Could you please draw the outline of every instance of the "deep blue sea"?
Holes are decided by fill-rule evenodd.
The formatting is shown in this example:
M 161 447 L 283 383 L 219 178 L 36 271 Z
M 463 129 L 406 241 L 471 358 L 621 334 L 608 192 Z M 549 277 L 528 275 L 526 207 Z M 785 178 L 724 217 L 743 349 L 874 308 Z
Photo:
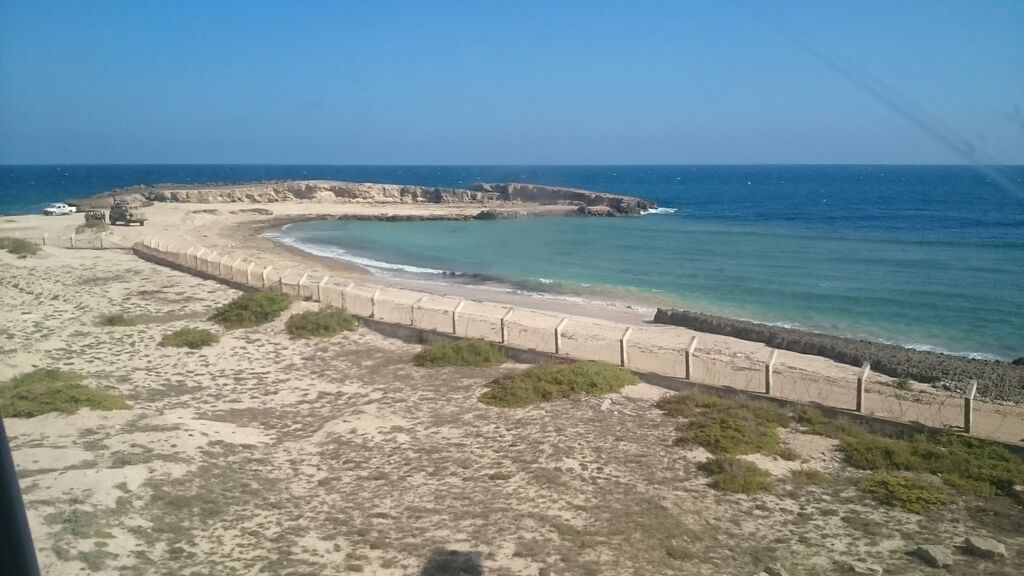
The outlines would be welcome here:
M 89 195 L 115 187 L 166 182 L 195 183 L 290 179 L 331 179 L 460 187 L 476 182 L 516 181 L 569 186 L 647 197 L 669 210 L 636 218 L 532 218 L 494 222 L 316 222 L 291 225 L 282 234 L 292 242 L 341 257 L 376 265 L 380 273 L 419 274 L 434 278 L 441 270 L 480 274 L 521 288 L 654 305 L 666 303 L 730 316 L 955 353 L 1010 359 L 1024 354 L 1024 199 L 998 186 L 973 168 L 941 166 L 501 166 L 497 167 L 303 166 L 203 166 L 90 166 L 0 167 L 0 213 L 37 212 L 46 202 Z M 1000 174 L 1024 189 L 1024 167 L 1003 167 Z

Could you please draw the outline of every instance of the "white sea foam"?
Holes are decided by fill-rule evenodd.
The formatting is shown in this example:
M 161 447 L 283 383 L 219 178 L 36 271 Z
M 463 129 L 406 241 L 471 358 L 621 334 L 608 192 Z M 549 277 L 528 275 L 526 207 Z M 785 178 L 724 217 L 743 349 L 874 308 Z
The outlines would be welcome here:
M 993 361 L 1003 360 L 999 356 L 978 352 L 954 352 L 943 348 L 925 344 L 917 343 L 910 343 L 903 345 L 907 348 L 920 351 L 931 352 L 955 356 L 965 357 L 973 359 Z
M 652 214 L 671 214 L 676 212 L 678 210 L 675 208 L 661 207 L 649 210 L 646 210 L 641 214 L 645 215 Z
M 435 269 L 385 262 L 353 255 L 341 248 L 310 242 L 303 242 L 288 236 L 270 232 L 262 235 L 277 242 L 320 256 L 347 261 L 367 267 L 374 273 L 381 273 L 385 271 L 399 271 L 420 274 L 433 274 L 437 275 L 446 274 L 446 271 Z

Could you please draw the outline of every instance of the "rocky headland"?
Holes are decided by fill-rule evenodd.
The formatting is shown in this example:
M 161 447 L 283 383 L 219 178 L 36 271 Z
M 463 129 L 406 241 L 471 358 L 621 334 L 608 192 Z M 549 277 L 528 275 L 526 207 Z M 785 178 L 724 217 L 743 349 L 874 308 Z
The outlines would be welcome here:
M 487 210 L 481 213 L 483 220 L 509 217 L 516 212 L 508 206 L 517 204 L 562 205 L 576 208 L 577 214 L 606 216 L 639 215 L 658 206 L 654 202 L 640 198 L 569 188 L 513 183 L 472 185 L 468 188 L 454 188 L 318 180 L 302 181 L 269 182 L 229 185 L 205 185 L 197 186 L 166 184 L 119 189 L 86 199 L 68 201 L 83 208 L 103 208 L 109 206 L 114 196 L 125 197 L 143 202 L 208 203 L 270 203 L 294 201 L 309 201 L 325 203 L 401 203 L 476 204 L 489 205 Z
M 659 308 L 653 320 L 658 323 L 685 327 L 692 330 L 728 336 L 761 343 L 782 350 L 825 357 L 841 363 L 859 366 L 866 362 L 870 363 L 873 371 L 895 378 L 906 378 L 929 384 L 940 384 L 949 389 L 962 391 L 970 380 L 976 380 L 978 384 L 977 393 L 984 398 L 1017 403 L 1024 402 L 1024 367 L 1013 364 L 917 350 L 895 345 L 854 339 L 728 318 L 685 310 Z

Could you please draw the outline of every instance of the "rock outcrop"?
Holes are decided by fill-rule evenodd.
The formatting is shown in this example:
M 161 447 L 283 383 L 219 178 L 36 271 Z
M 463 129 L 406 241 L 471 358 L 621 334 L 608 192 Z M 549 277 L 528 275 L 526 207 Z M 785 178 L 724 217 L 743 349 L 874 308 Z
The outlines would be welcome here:
M 518 183 L 485 183 L 470 186 L 469 190 L 484 193 L 497 194 L 503 200 L 513 202 L 531 202 L 543 204 L 565 204 L 576 205 L 581 208 L 580 213 L 588 213 L 586 208 L 606 208 L 593 213 L 603 215 L 641 215 L 646 211 L 658 208 L 654 202 L 638 198 L 564 187 L 557 187 Z
M 952 553 L 946 547 L 939 545 L 919 545 L 913 552 L 915 556 L 922 560 L 926 564 L 935 568 L 943 568 L 952 565 L 953 561 Z
M 129 197 L 143 202 L 214 203 L 269 203 L 300 200 L 329 203 L 336 202 L 466 204 L 534 203 L 578 206 L 582 215 L 638 215 L 657 207 L 655 203 L 643 199 L 576 189 L 525 184 L 478 184 L 467 189 L 405 185 L 316 180 L 304 181 L 271 182 L 235 185 L 199 186 L 173 185 L 141 186 L 117 190 L 87 200 L 74 202 L 78 206 L 99 208 L 109 206 L 112 196 Z
M 982 536 L 970 536 L 965 539 L 964 544 L 967 552 L 971 555 L 986 559 L 1006 558 L 1007 554 L 1005 545 L 1000 542 L 988 537 Z

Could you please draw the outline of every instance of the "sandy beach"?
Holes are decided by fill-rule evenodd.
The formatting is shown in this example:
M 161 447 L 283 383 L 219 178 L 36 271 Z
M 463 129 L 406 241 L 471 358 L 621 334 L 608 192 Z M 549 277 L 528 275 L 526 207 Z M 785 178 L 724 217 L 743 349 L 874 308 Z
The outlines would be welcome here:
M 635 349 L 631 356 L 638 369 L 674 377 L 683 375 L 682 352 L 696 336 L 699 342 L 692 368 L 695 381 L 756 392 L 763 389 L 763 368 L 773 351 L 763 344 L 676 327 L 651 324 L 654 311 L 627 303 L 609 303 L 535 295 L 468 284 L 406 279 L 377 275 L 349 262 L 316 256 L 270 240 L 263 233 L 291 222 L 322 218 L 468 218 L 482 210 L 480 204 L 320 202 L 294 201 L 269 203 L 157 203 L 145 209 L 150 218 L 146 226 L 110 227 L 100 234 L 81 231 L 76 237 L 76 246 L 129 246 L 155 236 L 183 247 L 192 245 L 257 261 L 294 281 L 305 272 L 316 278 L 327 275 L 338 280 L 352 280 L 392 290 L 396 297 L 417 300 L 416 293 L 472 302 L 467 312 L 477 307 L 494 315 L 496 307 L 516 307 L 519 311 L 510 321 L 516 338 L 515 324 L 531 327 L 547 326 L 552 332 L 563 317 L 577 318 L 566 328 L 566 354 L 576 349 L 595 355 L 605 348 L 614 353 L 622 330 L 607 323 L 636 327 L 630 339 Z M 820 357 L 781 350 L 776 354 L 774 396 L 850 410 L 855 404 L 855 385 L 861 369 Z M 897 389 L 893 378 L 873 373 L 865 386 L 865 413 L 903 422 L 917 422 L 934 427 L 959 427 L 963 422 L 961 395 L 915 382 Z M 67 246 L 83 218 L 77 215 L 66 217 L 16 216 L 0 220 L 0 235 L 20 236 L 40 241 L 45 235 L 51 245 Z M 1024 442 L 1024 410 L 1015 406 L 977 402 L 974 434 L 1016 444 Z M 524 215 L 557 216 L 574 212 L 572 206 L 514 203 L 513 208 Z M 526 338 L 521 346 L 554 352 L 547 337 L 540 340 Z
M 148 263 L 123 250 L 72 250 L 50 247 L 29 260 L 0 253 L 0 328 L 4 336 L 0 381 L 32 368 L 58 365 L 86 374 L 91 385 L 119 394 L 133 406 L 128 410 L 6 420 L 42 566 L 46 574 L 175 574 L 214 571 L 219 574 L 450 574 L 430 567 L 456 558 L 474 574 L 754 574 L 779 561 L 795 574 L 834 574 L 856 560 L 884 566 L 887 573 L 922 574 L 930 570 L 903 552 L 917 541 L 953 542 L 967 533 L 991 534 L 1017 550 L 1024 540 L 1006 527 L 1016 521 L 981 501 L 966 501 L 926 517 L 879 507 L 852 488 L 860 473 L 841 465 L 834 441 L 785 429 L 784 439 L 801 457 L 797 462 L 766 455 L 749 457 L 780 479 L 780 488 L 760 496 L 729 496 L 711 491 L 697 467 L 708 455 L 703 449 L 672 446 L 672 422 L 652 406 L 666 391 L 641 383 L 611 397 L 610 410 L 593 400 L 564 400 L 516 412 L 489 408 L 475 401 L 485 381 L 521 366 L 435 370 L 412 367 L 410 358 L 420 347 L 364 329 L 324 341 L 292 341 L 282 332 L 283 319 L 259 328 L 225 333 L 204 318 L 239 293 L 223 285 Z M 111 230 L 109 240 L 128 243 L 159 230 L 227 248 L 242 245 L 280 259 L 296 256 L 255 235 L 260 223 L 230 212 L 239 206 L 216 207 L 222 214 L 195 213 L 196 206 L 155 206 L 149 227 Z M 184 325 L 209 326 L 223 335 L 219 344 L 197 352 L 156 347 L 160 335 Z M 23 217 L 4 222 L 0 235 L 68 232 L 79 219 Z M 786 487 L 789 470 L 812 467 L 835 475 L 832 485 L 807 488 Z M 139 320 L 135 327 L 97 327 L 98 316 L 121 311 Z M 991 574 L 1011 574 L 1020 568 L 1017 560 L 989 567 Z M 963 560 L 950 573 L 973 574 L 976 564 Z M 272 207 L 301 216 L 308 206 Z M 240 227 L 252 229 L 252 237 L 231 237 Z M 316 307 L 311 303 L 295 303 L 289 313 Z M 337 266 L 309 257 L 308 266 Z

